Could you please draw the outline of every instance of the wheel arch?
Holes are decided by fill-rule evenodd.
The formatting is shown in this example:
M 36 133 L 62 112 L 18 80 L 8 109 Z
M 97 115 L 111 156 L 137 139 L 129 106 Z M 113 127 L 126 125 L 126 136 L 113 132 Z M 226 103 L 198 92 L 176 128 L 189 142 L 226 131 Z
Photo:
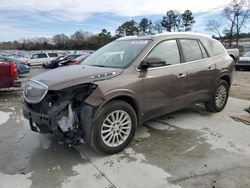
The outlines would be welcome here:
M 140 125 L 141 119 L 141 113 L 142 111 L 140 106 L 138 102 L 134 96 L 126 94 L 120 94 L 122 95 L 117 95 L 112 97 L 107 100 L 101 105 L 99 107 L 95 113 L 96 115 L 100 109 L 105 105 L 110 102 L 117 100 L 123 101 L 129 104 L 134 110 L 136 114 L 137 118 L 137 124 Z
M 236 58 L 233 54 L 229 54 L 230 56 L 234 61 L 235 62 L 236 62 Z
M 231 78 L 228 74 L 224 74 L 220 76 L 219 80 L 225 80 L 228 84 L 229 88 L 231 84 Z

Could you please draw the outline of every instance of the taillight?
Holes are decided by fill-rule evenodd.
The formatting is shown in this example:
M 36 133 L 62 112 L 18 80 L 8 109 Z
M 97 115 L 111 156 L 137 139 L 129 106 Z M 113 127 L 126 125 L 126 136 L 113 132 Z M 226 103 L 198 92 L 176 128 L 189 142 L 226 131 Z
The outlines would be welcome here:
M 17 75 L 17 71 L 16 64 L 12 63 L 10 66 L 10 73 L 11 77 L 16 77 Z
M 24 62 L 21 62 L 22 65 L 28 65 L 28 62 L 22 61 Z

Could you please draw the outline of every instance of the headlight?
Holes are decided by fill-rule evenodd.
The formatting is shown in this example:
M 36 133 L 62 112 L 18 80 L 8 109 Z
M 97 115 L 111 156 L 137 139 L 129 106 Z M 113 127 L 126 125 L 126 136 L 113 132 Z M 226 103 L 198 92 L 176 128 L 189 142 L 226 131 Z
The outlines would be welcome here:
M 44 98 L 48 91 L 48 87 L 45 85 L 39 82 L 34 80 L 29 80 L 31 81 L 28 81 L 25 87 L 24 92 L 24 99 L 29 103 L 38 103 Z

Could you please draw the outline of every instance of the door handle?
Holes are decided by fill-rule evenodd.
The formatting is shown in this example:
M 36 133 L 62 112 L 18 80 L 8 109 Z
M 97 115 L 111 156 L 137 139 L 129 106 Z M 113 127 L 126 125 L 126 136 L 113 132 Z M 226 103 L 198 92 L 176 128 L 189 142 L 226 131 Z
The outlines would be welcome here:
M 186 77 L 186 74 L 180 73 L 180 75 L 179 73 L 177 77 L 179 78 L 183 78 Z

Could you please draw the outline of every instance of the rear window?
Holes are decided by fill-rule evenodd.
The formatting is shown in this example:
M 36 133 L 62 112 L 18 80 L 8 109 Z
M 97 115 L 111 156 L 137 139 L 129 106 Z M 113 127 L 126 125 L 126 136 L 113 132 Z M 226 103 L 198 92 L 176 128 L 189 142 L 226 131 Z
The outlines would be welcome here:
M 49 57 L 57 57 L 59 55 L 56 53 L 48 53 Z
M 203 57 L 200 46 L 199 45 L 197 40 L 187 39 L 181 39 L 180 42 L 184 57 L 186 62 L 199 60 L 202 59 L 203 59 Z

